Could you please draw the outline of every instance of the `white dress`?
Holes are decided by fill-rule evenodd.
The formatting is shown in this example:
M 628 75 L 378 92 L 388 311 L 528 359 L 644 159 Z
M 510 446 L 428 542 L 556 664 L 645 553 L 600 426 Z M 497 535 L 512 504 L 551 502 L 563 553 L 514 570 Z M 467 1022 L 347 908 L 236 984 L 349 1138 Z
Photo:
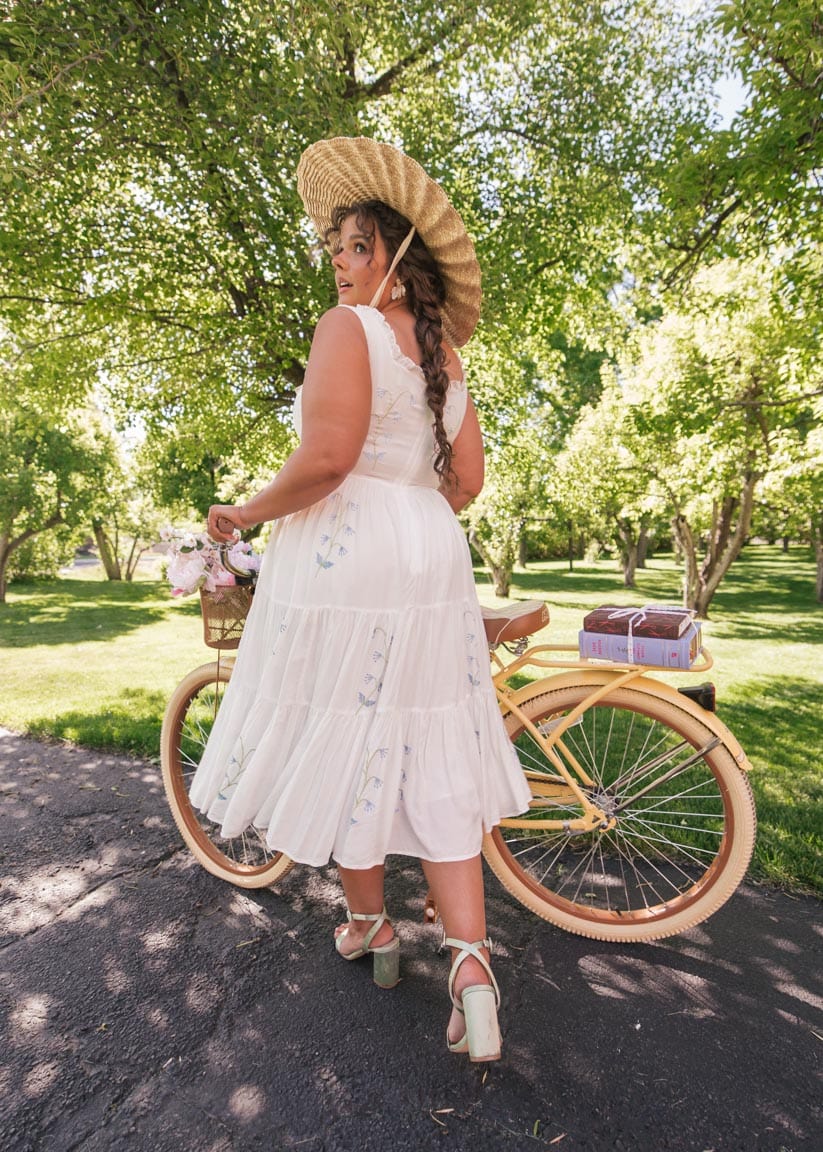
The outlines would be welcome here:
M 506 734 L 495 697 L 467 542 L 453 511 L 438 490 L 439 479 L 433 468 L 434 441 L 422 370 L 400 352 L 389 324 L 377 309 L 356 306 L 368 342 L 373 402 L 369 431 L 358 464 L 331 495 L 277 522 L 267 549 L 233 674 L 190 793 L 192 802 L 232 837 L 251 825 L 264 829 L 268 845 L 303 863 L 320 867 L 332 858 L 346 868 L 369 868 L 394 852 L 436 861 L 467 859 L 479 852 L 483 830 L 527 808 L 530 792 Z M 466 410 L 465 384 L 450 385 L 443 418 L 450 440 L 454 440 Z M 300 431 L 299 397 L 294 418 Z

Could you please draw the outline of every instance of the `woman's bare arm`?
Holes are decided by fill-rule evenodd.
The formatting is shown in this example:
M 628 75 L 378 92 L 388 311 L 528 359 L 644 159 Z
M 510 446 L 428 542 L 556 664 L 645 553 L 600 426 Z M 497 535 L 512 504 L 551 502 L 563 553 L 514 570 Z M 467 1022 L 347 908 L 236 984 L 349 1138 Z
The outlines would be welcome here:
M 313 340 L 302 393 L 302 441 L 272 481 L 242 506 L 211 506 L 208 525 L 210 535 L 218 541 L 231 539 L 234 528 L 247 528 L 257 523 L 276 519 L 309 506 L 335 490 L 357 462 L 368 430 L 371 408 L 371 379 L 366 338 L 360 320 L 348 309 L 339 308 L 328 311 L 318 323 Z

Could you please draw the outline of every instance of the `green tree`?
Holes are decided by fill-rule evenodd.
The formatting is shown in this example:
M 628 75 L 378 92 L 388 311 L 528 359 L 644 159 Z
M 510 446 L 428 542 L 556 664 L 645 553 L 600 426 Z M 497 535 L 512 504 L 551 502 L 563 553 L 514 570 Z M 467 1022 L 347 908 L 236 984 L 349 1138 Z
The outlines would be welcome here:
M 141 557 L 159 538 L 159 530 L 168 519 L 165 507 L 153 498 L 149 476 L 134 455 L 127 453 L 112 435 L 113 450 L 105 487 L 98 495 L 91 509 L 91 528 L 106 575 L 109 580 L 131 582 Z
M 673 529 L 685 560 L 684 601 L 705 617 L 719 584 L 744 545 L 751 529 L 757 487 L 789 448 L 795 455 L 799 428 L 804 436 L 819 423 L 823 371 L 816 333 L 785 293 L 780 271 L 766 261 L 744 264 L 728 261 L 698 273 L 680 310 L 667 312 L 661 320 L 636 331 L 620 376 L 637 436 L 635 444 L 644 471 L 666 493 L 673 512 Z
M 817 297 L 819 316 L 820 268 L 806 265 L 805 245 L 818 245 L 823 237 L 820 182 L 823 165 L 823 17 L 818 0 L 728 0 L 715 6 L 714 25 L 727 54 L 728 68 L 741 78 L 747 101 L 729 127 L 718 130 L 711 122 L 701 130 L 684 129 L 680 157 L 664 179 L 665 240 L 674 257 L 669 266 L 673 281 L 692 271 L 704 257 L 761 252 L 765 247 L 784 242 L 796 256 L 796 275 L 814 275 L 810 289 Z
M 0 406 L 0 437 L 4 446 L 0 468 L 0 603 L 5 602 L 9 564 L 15 552 L 38 536 L 57 528 L 74 528 L 88 521 L 91 509 L 106 484 L 111 468 L 110 444 L 98 436 L 90 413 L 74 412 L 65 414 L 56 420 L 26 404 L 7 398 Z
M 565 494 L 567 502 L 574 508 L 575 524 L 600 540 L 613 543 L 620 557 L 625 587 L 634 587 L 636 570 L 643 557 L 650 530 L 657 524 L 666 506 L 666 496 L 648 474 L 642 460 L 642 450 L 632 412 L 615 380 L 604 391 L 597 404 L 583 409 L 556 463 L 556 483 Z
M 332 300 L 330 283 L 296 196 L 293 173 L 304 145 L 324 135 L 362 132 L 400 141 L 449 189 L 476 237 L 485 274 L 484 346 L 521 350 L 540 362 L 558 330 L 573 344 L 614 321 L 607 292 L 620 279 L 645 228 L 644 190 L 677 146 L 682 126 L 703 120 L 713 65 L 700 43 L 663 0 L 529 0 L 515 5 L 495 0 L 481 7 L 413 0 L 401 6 L 372 0 L 353 8 L 328 0 L 309 5 L 206 0 L 103 0 L 68 6 L 55 0 L 16 0 L 0 33 L 0 308 L 12 327 L 43 311 L 60 315 L 61 338 L 85 357 L 92 339 L 97 351 L 90 383 L 105 382 L 117 421 L 139 420 L 159 460 L 168 442 L 189 439 L 201 449 L 198 462 L 183 452 L 180 473 L 240 453 L 249 467 L 262 443 L 274 467 L 288 447 L 287 412 L 302 374 L 314 320 Z M 508 404 L 510 381 L 504 379 L 495 406 Z
M 550 471 L 553 442 L 546 430 L 555 421 L 548 397 L 553 390 L 553 376 L 559 365 L 560 353 L 554 352 L 539 361 L 525 348 L 513 353 L 493 344 L 484 344 L 481 337 L 473 349 L 472 362 L 476 367 L 470 374 L 473 395 L 480 411 L 486 446 L 486 482 L 480 495 L 468 508 L 463 519 L 467 527 L 469 540 L 491 575 L 496 595 L 508 596 L 513 568 L 522 555 L 527 527 L 533 520 L 542 520 L 546 513 L 545 480 Z
M 762 507 L 755 512 L 755 525 L 763 518 L 786 540 L 809 541 L 814 549 L 816 561 L 816 599 L 823 602 L 823 402 L 817 405 L 817 421 L 808 431 L 801 426 L 785 437 L 772 458 L 772 466 L 762 485 L 760 497 Z
M 499 597 L 508 597 L 512 573 L 520 554 L 520 547 L 526 525 L 538 501 L 539 477 L 537 471 L 539 460 L 531 450 L 527 440 L 518 444 L 510 444 L 503 453 L 495 453 L 490 460 L 489 476 L 481 494 L 469 507 L 465 515 L 469 541 L 491 574 L 495 593 Z

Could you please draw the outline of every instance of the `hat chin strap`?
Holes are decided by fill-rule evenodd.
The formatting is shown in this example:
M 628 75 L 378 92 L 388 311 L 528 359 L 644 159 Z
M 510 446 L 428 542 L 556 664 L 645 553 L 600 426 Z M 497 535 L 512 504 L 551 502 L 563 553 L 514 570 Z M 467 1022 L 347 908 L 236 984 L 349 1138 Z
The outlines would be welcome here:
M 376 291 L 370 303 L 369 307 L 376 308 L 386 286 L 400 261 L 405 254 L 415 234 L 416 230 L 415 226 L 412 226 L 409 232 L 402 242 L 395 255 L 383 280 Z

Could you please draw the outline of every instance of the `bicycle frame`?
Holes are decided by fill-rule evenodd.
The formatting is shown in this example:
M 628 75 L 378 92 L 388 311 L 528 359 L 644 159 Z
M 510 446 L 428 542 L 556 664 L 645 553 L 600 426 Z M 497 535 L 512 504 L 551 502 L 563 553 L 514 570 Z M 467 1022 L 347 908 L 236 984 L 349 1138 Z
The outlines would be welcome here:
M 542 644 L 527 648 L 515 647 L 513 661 L 505 664 L 498 654 L 498 646 L 492 649 L 493 680 L 503 718 L 514 717 L 531 736 L 558 773 L 557 777 L 523 769 L 535 796 L 529 807 L 543 807 L 546 800 L 574 795 L 584 814 L 574 819 L 541 819 L 508 818 L 501 821 L 504 827 L 564 831 L 571 834 L 614 828 L 616 817 L 603 812 L 586 792 L 597 786 L 562 738 L 584 713 L 616 689 L 629 685 L 650 695 L 673 698 L 680 707 L 698 717 L 714 735 L 713 742 L 678 767 L 678 772 L 719 742 L 725 744 L 742 770 L 747 771 L 752 767 L 739 743 L 721 721 L 667 684 L 648 675 L 652 671 L 701 673 L 712 667 L 713 659 L 704 647 L 701 662 L 688 669 L 655 668 L 632 664 L 598 663 L 561 654 L 578 653 L 573 645 Z M 548 690 L 583 685 L 591 689 L 580 703 L 552 725 L 551 733 L 541 731 L 525 714 L 522 705 Z M 508 683 L 514 674 L 527 666 L 551 669 L 553 674 L 542 677 L 518 689 Z

